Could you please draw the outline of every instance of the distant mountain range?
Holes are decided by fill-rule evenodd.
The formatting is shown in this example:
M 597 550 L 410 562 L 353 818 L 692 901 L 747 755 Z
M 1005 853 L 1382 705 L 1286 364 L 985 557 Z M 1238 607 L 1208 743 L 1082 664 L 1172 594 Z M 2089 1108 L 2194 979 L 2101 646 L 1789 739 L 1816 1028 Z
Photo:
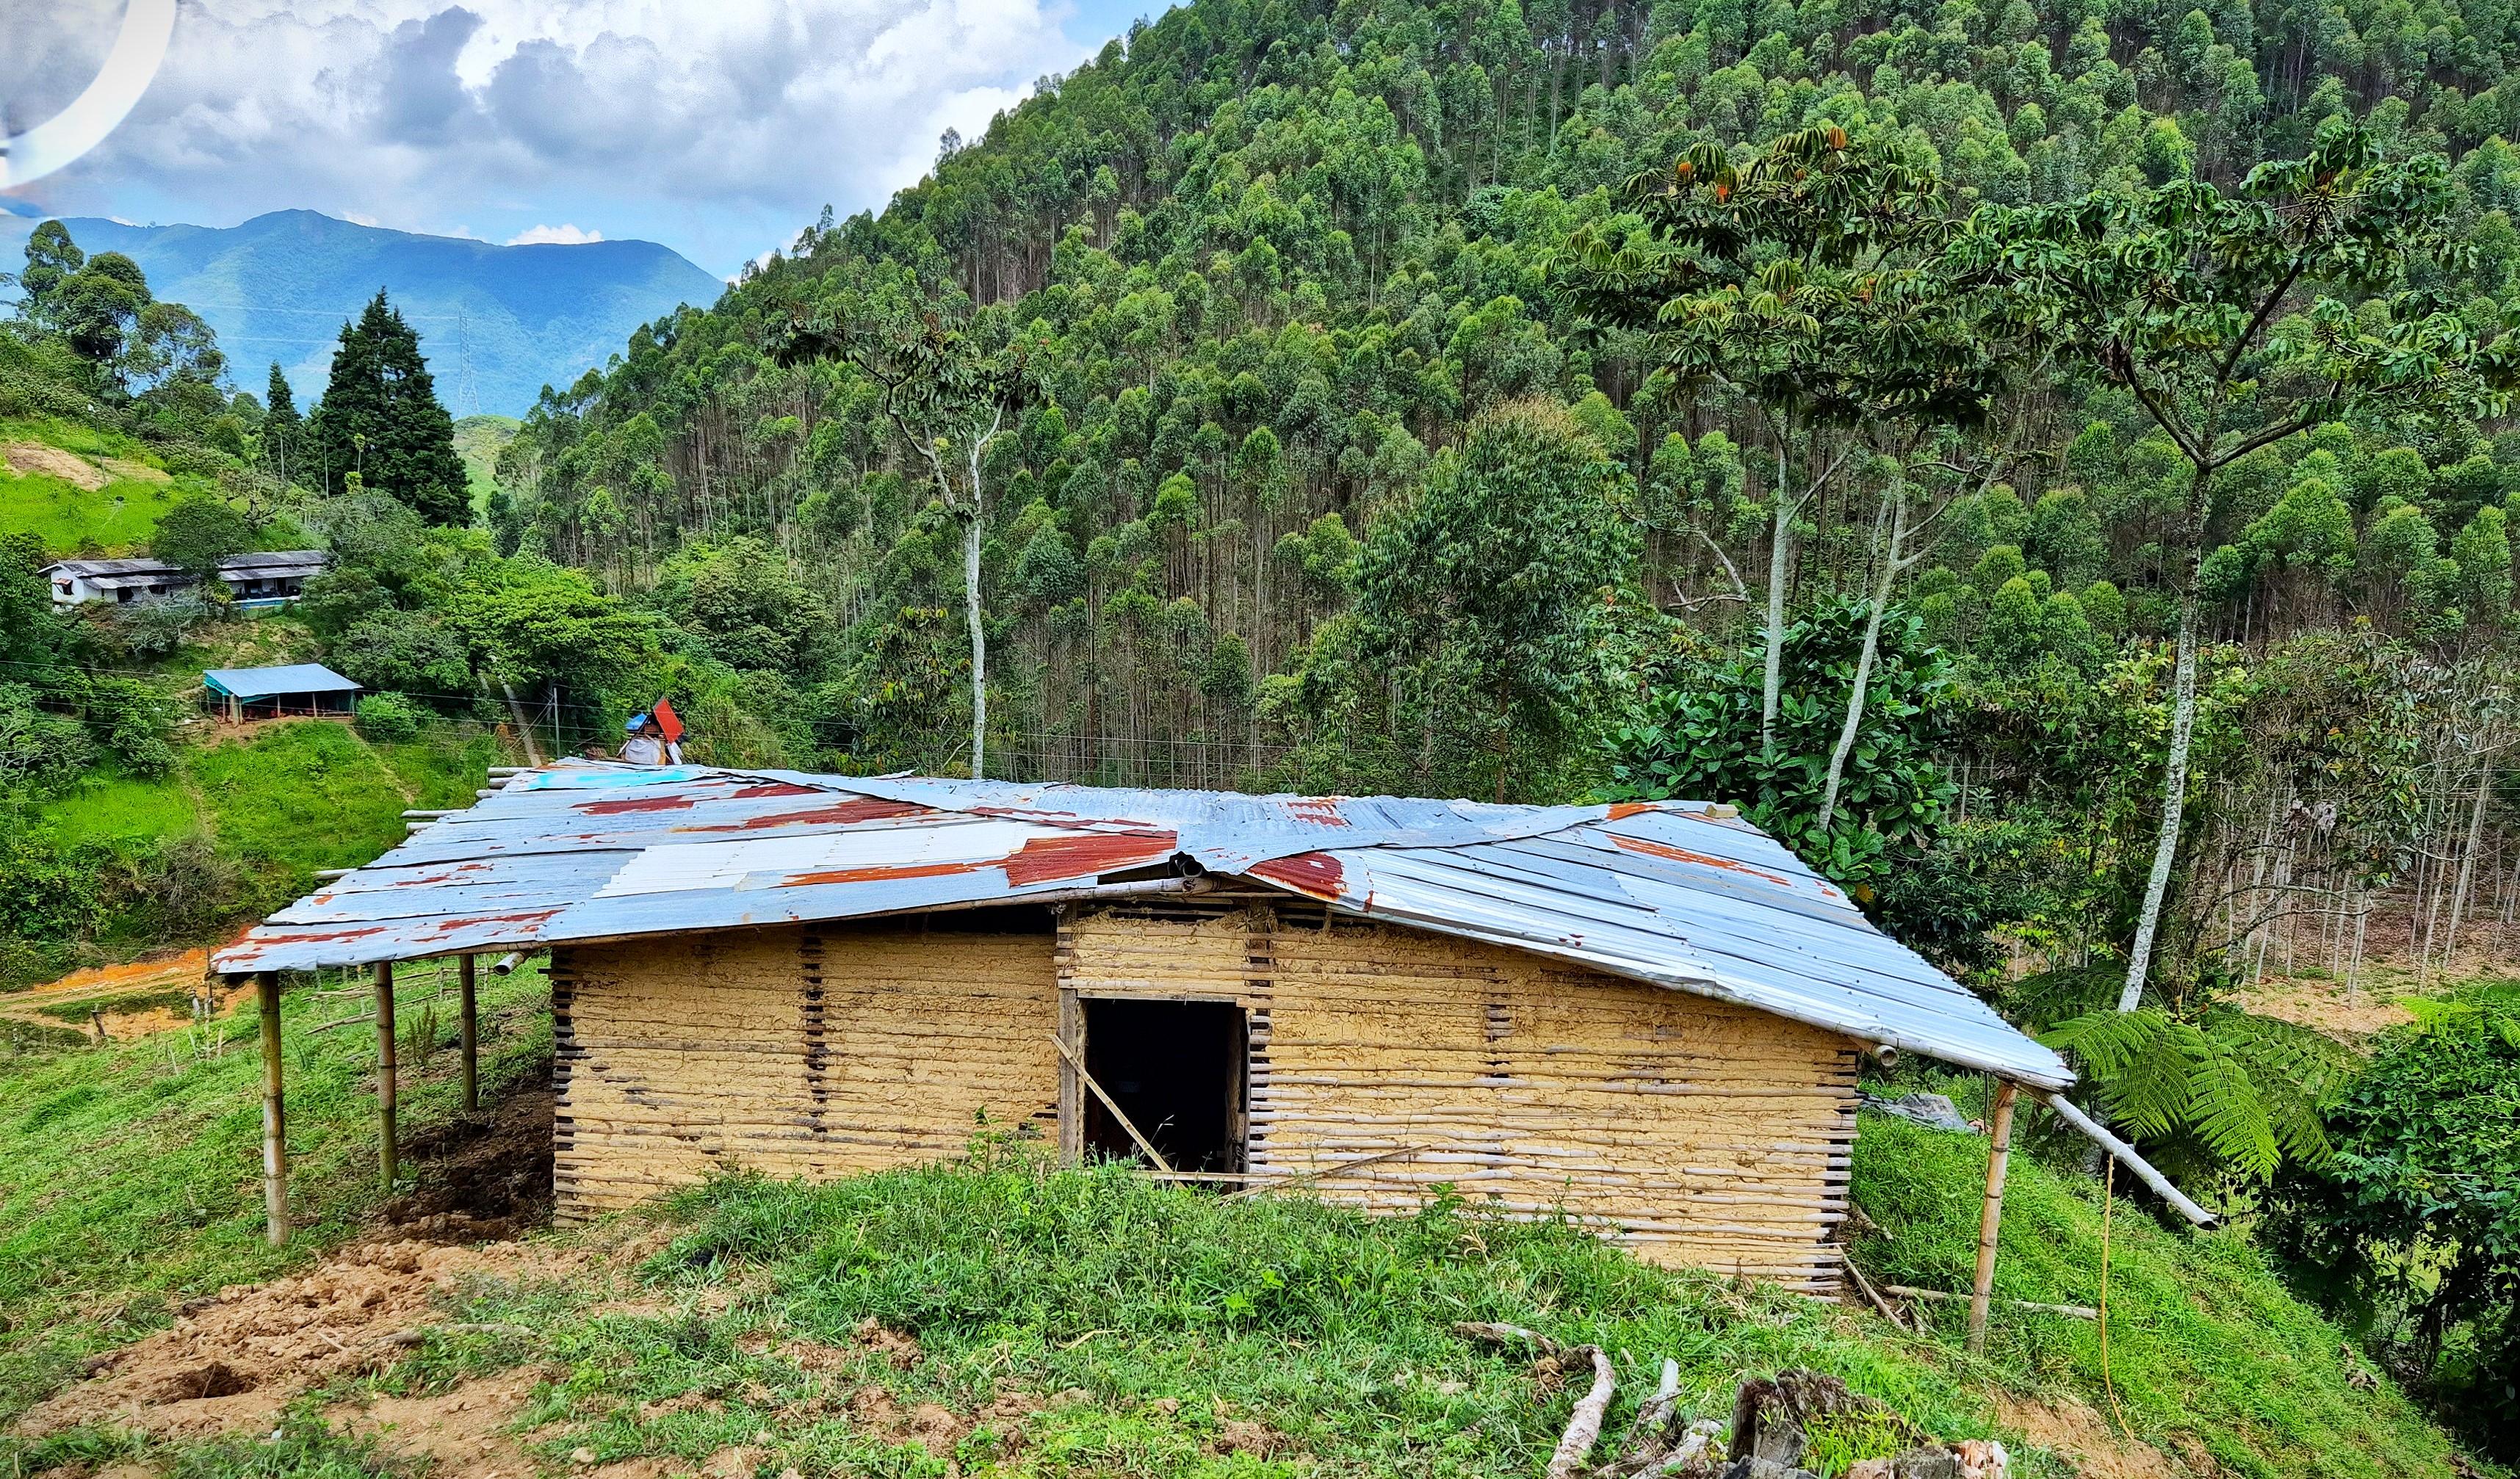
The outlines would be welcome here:
M 523 415 L 545 384 L 563 386 L 620 350 L 632 331 L 687 302 L 704 307 L 714 302 L 725 284 L 667 246 L 640 241 L 507 246 L 360 226 L 303 209 L 262 215 L 235 227 L 135 226 L 95 218 L 64 219 L 84 251 L 123 251 L 141 264 L 157 296 L 189 304 L 217 332 L 239 387 L 262 394 L 269 363 L 282 363 L 304 409 L 323 391 L 338 330 L 382 287 L 418 330 L 441 398 L 458 417 L 478 413 Z M 34 218 L 0 214 L 0 266 L 15 270 Z

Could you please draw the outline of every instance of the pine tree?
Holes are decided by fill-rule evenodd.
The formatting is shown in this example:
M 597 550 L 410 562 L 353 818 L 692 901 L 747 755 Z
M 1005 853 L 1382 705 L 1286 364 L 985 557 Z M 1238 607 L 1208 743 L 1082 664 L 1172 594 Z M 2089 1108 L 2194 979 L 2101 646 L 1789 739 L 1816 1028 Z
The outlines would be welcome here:
M 294 404 L 293 391 L 279 363 L 275 360 L 270 367 L 263 436 L 267 455 L 275 473 L 285 488 L 291 477 L 293 455 L 303 432 L 303 421 Z
M 327 390 L 309 421 L 311 457 L 301 454 L 298 462 L 316 461 L 322 468 L 328 491 L 343 491 L 354 471 L 363 486 L 389 493 L 434 524 L 459 524 L 469 521 L 466 471 L 454 445 L 452 417 L 434 395 L 432 379 L 421 355 L 419 336 L 381 291 L 355 324 L 344 324 Z

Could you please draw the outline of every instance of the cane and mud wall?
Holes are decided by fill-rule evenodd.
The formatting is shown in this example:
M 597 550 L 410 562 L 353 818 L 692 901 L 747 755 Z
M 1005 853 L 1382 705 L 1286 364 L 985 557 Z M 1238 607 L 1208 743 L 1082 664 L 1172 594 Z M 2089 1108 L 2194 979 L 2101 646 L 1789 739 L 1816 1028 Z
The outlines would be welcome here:
M 1081 1145 L 1082 1093 L 1049 1038 L 1081 1035 L 1081 1002 L 1102 996 L 1232 1001 L 1249 1013 L 1245 1158 L 1250 1174 L 1314 1174 L 1391 1151 L 1392 1158 L 1311 1181 L 1324 1197 L 1381 1210 L 1414 1210 L 1437 1184 L 1516 1216 L 1569 1215 L 1655 1262 L 1688 1264 L 1823 1292 L 1834 1289 L 1855 1109 L 1856 1044 L 1846 1038 L 1725 1003 L 1625 981 L 1509 949 L 1332 916 L 1303 904 L 1208 902 L 1074 913 L 1030 928 L 930 916 L 926 921 L 750 930 L 566 950 L 553 966 L 562 1079 L 557 1143 L 559 1215 L 577 1220 L 700 1178 L 722 1165 L 816 1179 L 948 1157 L 967 1147 L 980 1110 L 1001 1129 L 1030 1121 L 1070 1154 Z

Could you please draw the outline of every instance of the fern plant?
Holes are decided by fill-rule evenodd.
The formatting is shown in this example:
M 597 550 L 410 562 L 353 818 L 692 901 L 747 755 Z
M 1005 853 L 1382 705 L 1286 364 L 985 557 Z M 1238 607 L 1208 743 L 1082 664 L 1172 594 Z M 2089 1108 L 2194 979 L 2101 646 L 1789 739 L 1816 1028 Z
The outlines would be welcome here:
M 2503 981 L 2485 983 L 2449 998 L 2405 998 L 2402 1003 L 2412 1018 L 2412 1030 L 2419 1035 L 2463 1032 L 2472 1022 L 2499 1037 L 2506 1045 L 2520 1049 L 2520 982 Z
M 2296 1023 L 2215 1006 L 2190 1019 L 2150 1007 L 2134 1011 L 2092 1010 L 2057 1023 L 2041 1036 L 2042 1043 L 2076 1055 L 2106 1117 L 2141 1138 L 2185 1134 L 2232 1169 L 2252 1178 L 2266 1178 L 2287 1159 L 2316 1166 L 2330 1152 L 2320 1116 L 2343 1083 L 2350 1057 L 2342 1047 Z

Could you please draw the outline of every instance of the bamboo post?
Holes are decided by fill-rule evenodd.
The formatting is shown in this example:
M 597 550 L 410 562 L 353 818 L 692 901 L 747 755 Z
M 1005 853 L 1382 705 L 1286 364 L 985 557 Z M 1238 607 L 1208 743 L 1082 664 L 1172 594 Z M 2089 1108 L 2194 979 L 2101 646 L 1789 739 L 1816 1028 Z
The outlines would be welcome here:
M 467 1113 L 477 1112 L 476 957 L 468 953 L 459 957 L 459 980 L 462 1088 L 464 1108 Z
M 2018 1092 L 2016 1085 L 2007 1080 L 2000 1084 L 1990 1119 L 1990 1159 L 1966 1334 L 1966 1348 L 1972 1353 L 1983 1352 L 1997 1250 L 2014 1107 Z
M 281 990 L 278 972 L 266 971 L 256 973 L 263 1066 L 263 1178 L 268 1240 L 275 1248 L 285 1243 L 290 1233 L 287 1198 L 284 1069 L 281 1025 Z
M 374 966 L 375 1011 L 379 1050 L 377 1089 L 380 1130 L 380 1160 L 382 1183 L 389 1196 L 398 1172 L 395 1128 L 396 1056 L 392 964 L 380 962 Z

